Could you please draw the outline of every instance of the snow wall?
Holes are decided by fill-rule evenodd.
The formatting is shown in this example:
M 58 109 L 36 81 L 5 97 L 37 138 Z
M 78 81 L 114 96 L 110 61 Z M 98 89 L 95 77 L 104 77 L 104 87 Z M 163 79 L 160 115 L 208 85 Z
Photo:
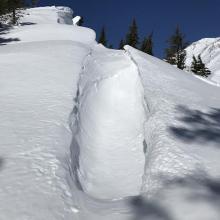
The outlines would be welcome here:
M 146 115 L 144 105 L 144 93 L 143 89 L 136 65 L 130 59 L 123 51 L 114 51 L 105 49 L 98 45 L 87 59 L 79 83 L 79 88 L 76 100 L 76 105 L 74 109 L 75 117 L 76 118 L 73 145 L 72 151 L 75 152 L 74 167 L 81 189 L 88 194 L 93 197 L 101 199 L 116 199 L 128 196 L 139 195 L 142 184 L 142 179 L 144 172 L 145 157 L 144 152 L 144 124 L 146 120 Z
M 58 6 L 60 7 L 56 7 L 58 16 L 58 23 L 63 24 L 67 24 L 72 25 L 73 23 L 72 18 L 73 20 L 73 13 L 72 9 L 71 9 L 68 7 L 64 7 Z

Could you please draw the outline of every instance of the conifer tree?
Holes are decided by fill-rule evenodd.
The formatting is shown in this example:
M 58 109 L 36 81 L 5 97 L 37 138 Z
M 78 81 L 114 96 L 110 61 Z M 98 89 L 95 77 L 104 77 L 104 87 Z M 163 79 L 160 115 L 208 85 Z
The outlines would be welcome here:
M 150 55 L 153 55 L 153 38 L 152 40 L 153 36 L 153 31 L 149 36 L 144 39 L 142 43 L 141 48 L 140 47 L 141 51 L 142 51 Z
M 166 55 L 166 58 L 165 58 L 167 62 L 173 65 L 175 65 L 180 69 L 184 69 L 185 67 L 185 63 L 186 53 L 185 49 L 188 44 L 185 40 L 185 38 L 184 34 L 182 34 L 178 26 L 177 26 L 175 31 L 173 35 L 169 38 L 167 42 L 168 42 L 169 46 L 165 51 Z
M 126 44 L 132 46 L 132 47 L 137 48 L 139 43 L 138 29 L 137 24 L 135 19 L 134 18 L 130 27 L 129 26 L 129 31 L 126 37 Z
M 123 49 L 125 44 L 124 40 L 122 39 L 119 44 L 119 49 Z
M 194 55 L 193 56 L 193 60 L 191 64 L 191 70 L 193 73 L 197 73 L 199 69 L 198 66 L 198 61 Z
M 99 43 L 104 44 L 102 45 L 107 46 L 107 42 L 106 37 L 105 27 L 103 27 L 101 31 L 100 36 L 98 42 Z
M 16 24 L 18 17 L 16 12 L 18 8 L 21 8 L 25 6 L 25 1 L 23 0 L 6 0 L 6 4 L 7 12 L 13 13 L 12 14 L 12 24 Z
M 8 12 L 8 0 L 0 0 L 0 15 L 2 15 Z
M 211 73 L 211 71 L 206 67 L 201 58 L 201 55 L 199 55 L 197 59 L 194 55 L 193 58 L 193 59 L 191 67 L 191 71 L 195 73 L 196 75 L 205 76 L 203 77 L 208 77 Z

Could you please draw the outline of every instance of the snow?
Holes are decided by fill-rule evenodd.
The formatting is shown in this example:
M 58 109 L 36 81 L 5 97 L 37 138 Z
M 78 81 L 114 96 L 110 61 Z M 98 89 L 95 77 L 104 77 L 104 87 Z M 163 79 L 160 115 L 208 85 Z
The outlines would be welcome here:
M 36 24 L 54 24 L 58 23 L 63 24 L 73 24 L 72 21 L 73 13 L 72 9 L 71 9 L 67 7 L 60 7 L 51 6 L 47 7 L 40 7 L 28 9 L 24 11 L 23 10 L 24 16 L 19 19 L 19 23 L 24 23 L 26 22 Z
M 219 174 L 220 166 L 218 159 L 220 155 L 219 142 L 219 136 L 220 132 L 219 125 L 220 120 L 219 115 L 220 104 L 219 87 L 214 86 L 198 79 L 192 75 L 182 71 L 177 70 L 173 67 L 157 59 L 144 54 L 126 45 L 126 49 L 138 65 L 146 95 L 145 99 L 150 110 L 150 116 L 146 124 L 145 131 L 145 140 L 147 141 L 148 149 L 146 154 L 145 181 L 145 187 L 144 191 L 146 196 L 151 198 L 155 204 L 172 215 L 174 219 L 210 219 L 219 219 L 218 201 L 214 202 L 212 199 L 219 199 L 217 192 L 219 188 Z M 189 195 L 196 200 L 191 202 Z
M 20 25 L 1 33 L 2 42 L 0 46 L 0 106 L 0 207 L 1 219 L 66 220 L 70 219 L 89 220 L 135 220 L 139 219 L 162 220 L 195 220 L 220 219 L 219 205 L 220 159 L 220 88 L 214 84 L 197 78 L 191 74 L 180 70 L 158 59 L 125 45 L 125 50 L 109 50 L 95 42 L 95 31 L 73 25 L 71 8 L 53 7 L 27 9 L 20 21 Z M 216 71 L 212 77 L 218 76 Z M 213 62 L 218 63 L 216 57 Z
M 78 176 L 79 180 L 84 191 L 95 198 L 112 199 L 139 194 L 141 188 L 144 164 L 144 155 L 143 148 L 144 136 L 143 138 L 145 117 L 143 89 L 136 67 L 125 55 L 123 51 L 110 51 L 97 45 L 92 51 L 91 54 L 86 60 L 84 69 L 79 82 L 79 91 L 77 107 L 78 114 L 76 116 L 77 120 L 76 125 L 76 133 L 75 137 L 80 149 Z
M 212 75 L 209 77 L 210 81 L 211 81 L 218 84 L 220 83 L 220 38 L 205 38 L 195 42 L 188 47 L 186 48 L 187 56 L 186 60 L 186 64 L 189 68 L 191 66 L 192 60 L 193 55 L 197 56 L 200 55 L 203 61 L 206 65 L 212 72 Z
M 81 17 L 79 16 L 77 16 L 72 19 L 73 23 L 73 25 L 77 25 L 78 23 L 81 19 Z
M 37 219 L 41 220 L 56 219 L 72 219 L 75 212 L 75 208 L 71 199 L 72 195 L 67 183 L 66 177 L 68 168 L 66 161 L 66 155 L 69 155 L 69 148 L 72 136 L 68 121 L 77 87 L 77 82 L 81 69 L 81 65 L 84 58 L 90 50 L 88 44 L 95 43 L 95 35 L 92 30 L 57 24 L 55 23 L 49 24 L 45 27 L 42 20 L 41 14 L 46 13 L 48 20 L 52 22 L 56 12 L 53 7 L 50 9 L 37 9 L 33 9 L 34 12 L 39 11 L 39 16 L 33 21 L 40 23 L 35 25 L 19 26 L 8 33 L 1 36 L 7 39 L 12 36 L 19 36 L 20 42 L 12 42 L 7 45 L 1 45 L 0 52 L 1 67 L 0 76 L 0 101 L 1 105 L 0 114 L 0 165 L 0 211 L 2 220 L 15 219 Z M 53 37 L 49 36 L 50 31 L 56 33 Z M 71 36 L 75 37 L 76 41 L 70 41 Z M 31 8 L 27 13 L 32 13 Z M 64 32 L 67 36 L 62 36 Z

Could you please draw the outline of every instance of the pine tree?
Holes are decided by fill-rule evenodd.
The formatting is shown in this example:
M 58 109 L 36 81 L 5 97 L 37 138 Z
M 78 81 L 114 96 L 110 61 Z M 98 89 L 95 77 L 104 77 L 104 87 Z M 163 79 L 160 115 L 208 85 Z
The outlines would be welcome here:
M 123 49 L 125 44 L 124 40 L 122 39 L 119 44 L 119 49 Z
M 8 0 L 0 0 L 0 15 L 2 15 L 8 12 Z
M 206 67 L 201 58 L 201 55 L 199 55 L 197 59 L 195 56 L 193 56 L 193 60 L 191 66 L 191 71 L 195 73 L 196 75 L 205 76 L 203 77 L 208 77 L 211 73 L 211 71 Z
M 12 14 L 12 24 L 16 24 L 18 18 L 17 13 L 17 9 L 20 8 L 25 7 L 25 1 L 23 0 L 7 0 L 6 2 L 7 12 L 13 13 Z
M 148 37 L 143 40 L 141 47 L 141 51 L 142 51 L 150 55 L 153 55 L 153 38 L 152 40 L 153 36 L 153 31 Z
M 183 50 L 178 53 L 177 54 L 177 65 L 176 63 L 177 67 L 178 68 L 182 70 L 185 69 L 186 65 L 185 67 L 186 53 L 186 52 L 187 51 Z
M 188 44 L 185 40 L 185 38 L 184 34 L 182 34 L 178 26 L 177 25 L 175 32 L 168 40 L 169 47 L 165 50 L 166 56 L 166 58 L 165 58 L 167 62 L 173 65 L 175 65 L 180 69 L 184 69 L 185 67 L 185 63 L 186 53 L 185 49 Z
M 191 64 L 191 70 L 193 73 L 197 73 L 199 71 L 198 62 L 198 61 L 194 55 L 193 56 L 193 60 Z
M 134 18 L 130 27 L 129 26 L 129 31 L 126 37 L 126 44 L 131 46 L 135 48 L 137 48 L 137 47 L 139 43 L 138 29 L 137 24 L 135 19 Z
M 102 45 L 107 46 L 107 42 L 106 37 L 105 27 L 103 27 L 101 31 L 100 36 L 98 42 L 99 43 L 104 44 Z

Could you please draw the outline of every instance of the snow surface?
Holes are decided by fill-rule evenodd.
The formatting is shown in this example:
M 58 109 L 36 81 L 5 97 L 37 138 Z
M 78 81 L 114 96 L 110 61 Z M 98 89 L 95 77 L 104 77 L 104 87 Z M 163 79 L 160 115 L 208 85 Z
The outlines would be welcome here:
M 123 51 L 110 51 L 97 45 L 91 52 L 91 55 L 86 59 L 85 66 L 79 82 L 79 90 L 77 107 L 78 114 L 76 115 L 77 119 L 76 130 L 76 141 L 80 149 L 78 175 L 79 180 L 84 191 L 96 198 L 108 199 L 112 199 L 139 194 L 141 188 L 144 165 L 144 151 L 143 151 L 145 114 L 144 105 L 144 95 L 141 81 L 136 66 L 130 61 L 129 57 L 125 56 Z
M 79 16 L 77 16 L 72 19 L 73 25 L 78 25 L 78 23 L 81 19 L 81 17 Z
M 88 44 L 92 45 L 95 41 L 95 34 L 92 30 L 66 25 L 57 24 L 57 9 L 51 8 L 30 9 L 24 13 L 29 13 L 30 21 L 36 23 L 35 25 L 27 25 L 16 27 L 8 33 L 2 34 L 0 38 L 9 39 L 17 36 L 21 41 L 13 41 L 6 45 L 0 45 L 0 91 L 0 122 L 0 201 L 0 220 L 19 219 L 37 219 L 41 220 L 56 219 L 72 219 L 75 212 L 72 200 L 72 195 L 66 180 L 68 168 L 67 157 L 72 136 L 68 120 L 73 104 L 73 98 L 76 92 L 78 78 L 84 58 L 90 50 Z M 25 22 L 29 21 L 24 17 Z
M 158 59 L 145 54 L 128 46 L 123 50 L 109 50 L 95 42 L 95 33 L 90 29 L 72 25 L 72 10 L 64 7 L 47 7 L 43 8 L 28 9 L 20 21 L 21 25 L 1 32 L 0 59 L 0 106 L 0 219 L 7 220 L 15 219 L 58 220 L 62 219 L 97 220 L 140 220 L 144 219 L 157 220 L 220 220 L 220 214 L 220 97 L 220 88 L 180 70 Z
M 186 64 L 189 68 L 191 66 L 192 60 L 193 55 L 195 55 L 196 57 L 200 54 L 203 61 L 206 65 L 212 72 L 212 75 L 208 78 L 212 81 L 220 85 L 220 38 L 205 38 L 195 42 L 188 47 L 186 48 L 187 56 L 186 60 Z

